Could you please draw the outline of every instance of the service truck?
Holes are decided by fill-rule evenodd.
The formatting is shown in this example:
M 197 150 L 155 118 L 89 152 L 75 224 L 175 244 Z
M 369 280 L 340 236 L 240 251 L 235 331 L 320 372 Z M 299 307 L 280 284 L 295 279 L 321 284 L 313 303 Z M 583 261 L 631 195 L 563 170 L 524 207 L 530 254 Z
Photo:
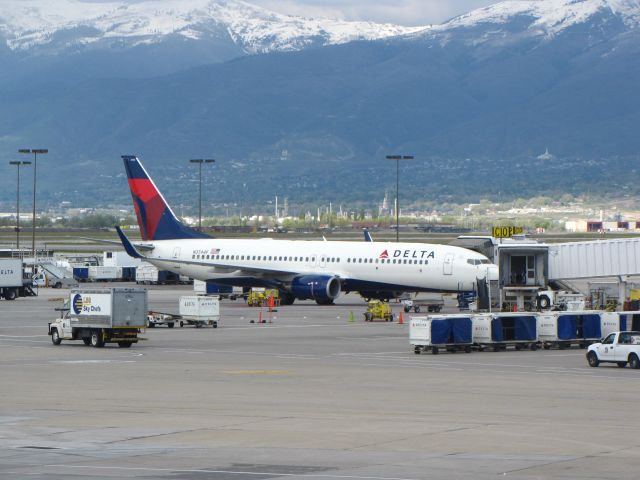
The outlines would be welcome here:
M 0 261 L 0 297 L 9 300 L 14 300 L 19 297 L 33 295 L 34 294 L 30 284 L 32 280 L 28 279 L 25 280 L 23 272 L 24 271 L 22 259 L 16 258 L 2 258 Z
M 618 367 L 624 368 L 628 363 L 631 368 L 636 369 L 640 368 L 640 331 L 621 331 L 611 333 L 599 342 L 589 346 L 586 356 L 588 363 L 591 367 L 598 367 L 601 362 L 617 363 Z
M 62 312 L 61 317 L 49 324 L 49 334 L 54 345 L 59 345 L 64 340 L 81 340 L 87 345 L 99 348 L 108 343 L 116 343 L 123 348 L 127 348 L 140 340 L 138 334 L 146 327 L 147 317 L 147 290 L 138 288 L 95 288 L 93 289 L 71 289 L 68 301 L 63 308 L 57 309 Z

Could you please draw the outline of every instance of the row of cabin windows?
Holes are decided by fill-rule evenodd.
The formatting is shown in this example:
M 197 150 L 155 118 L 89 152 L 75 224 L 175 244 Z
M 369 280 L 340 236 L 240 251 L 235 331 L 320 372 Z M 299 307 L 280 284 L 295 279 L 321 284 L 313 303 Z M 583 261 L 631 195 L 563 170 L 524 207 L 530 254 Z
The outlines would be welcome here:
M 404 264 L 428 264 L 428 260 L 406 259 L 383 259 L 359 258 L 348 258 L 347 261 L 349 263 L 383 263 Z
M 278 261 L 301 262 L 315 262 L 315 257 L 307 257 L 297 256 L 293 257 L 281 256 L 270 256 L 230 255 L 192 254 L 192 259 L 219 260 L 241 260 L 266 261 Z M 328 257 L 324 260 L 328 263 L 340 263 L 340 257 Z
M 315 262 L 315 257 L 311 257 L 262 256 L 229 255 L 193 254 L 191 259 L 220 260 L 237 260 L 270 261 L 278 261 L 309 262 L 310 257 L 311 262 Z M 347 258 L 347 263 L 362 263 L 413 264 L 427 265 L 429 260 L 405 259 L 383 259 L 361 258 Z M 340 263 L 340 257 L 330 257 L 326 258 L 326 263 Z

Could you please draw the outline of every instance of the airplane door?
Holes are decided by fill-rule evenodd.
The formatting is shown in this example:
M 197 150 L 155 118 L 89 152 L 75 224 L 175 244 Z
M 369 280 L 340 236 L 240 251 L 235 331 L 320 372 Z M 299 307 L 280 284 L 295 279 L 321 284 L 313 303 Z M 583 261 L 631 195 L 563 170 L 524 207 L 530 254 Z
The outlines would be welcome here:
M 175 247 L 173 251 L 173 253 L 172 258 L 177 260 L 178 259 L 180 258 L 180 252 L 181 248 L 179 247 Z
M 452 275 L 453 265 L 453 260 L 454 256 L 453 253 L 449 253 L 445 256 L 443 266 L 443 274 L 446 275 Z

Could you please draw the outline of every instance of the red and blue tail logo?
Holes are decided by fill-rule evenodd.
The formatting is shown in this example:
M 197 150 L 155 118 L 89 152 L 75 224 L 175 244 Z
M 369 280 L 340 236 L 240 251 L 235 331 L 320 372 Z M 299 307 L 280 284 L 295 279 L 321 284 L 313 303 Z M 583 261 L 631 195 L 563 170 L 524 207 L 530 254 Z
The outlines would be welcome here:
M 180 223 L 136 156 L 122 156 L 124 163 L 133 200 L 134 207 L 141 232 L 142 239 L 146 241 L 195 238 L 209 238 L 207 235 L 187 227 Z

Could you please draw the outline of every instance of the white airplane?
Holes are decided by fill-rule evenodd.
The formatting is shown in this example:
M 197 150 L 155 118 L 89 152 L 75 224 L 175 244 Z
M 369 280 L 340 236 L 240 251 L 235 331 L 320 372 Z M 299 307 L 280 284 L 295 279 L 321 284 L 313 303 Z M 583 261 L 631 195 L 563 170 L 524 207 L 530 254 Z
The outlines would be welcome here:
M 497 267 L 481 254 L 461 247 L 435 244 L 411 243 L 284 240 L 262 239 L 215 239 L 180 223 L 136 156 L 123 156 L 134 205 L 143 241 L 134 244 L 116 227 L 124 248 L 130 256 L 143 259 L 163 270 L 168 270 L 197 279 L 221 285 L 278 288 L 282 304 L 289 305 L 297 299 L 313 299 L 319 304 L 331 304 L 343 292 L 358 292 L 365 298 L 394 298 L 405 292 L 435 291 L 440 292 L 473 291 L 478 278 L 497 279 Z

